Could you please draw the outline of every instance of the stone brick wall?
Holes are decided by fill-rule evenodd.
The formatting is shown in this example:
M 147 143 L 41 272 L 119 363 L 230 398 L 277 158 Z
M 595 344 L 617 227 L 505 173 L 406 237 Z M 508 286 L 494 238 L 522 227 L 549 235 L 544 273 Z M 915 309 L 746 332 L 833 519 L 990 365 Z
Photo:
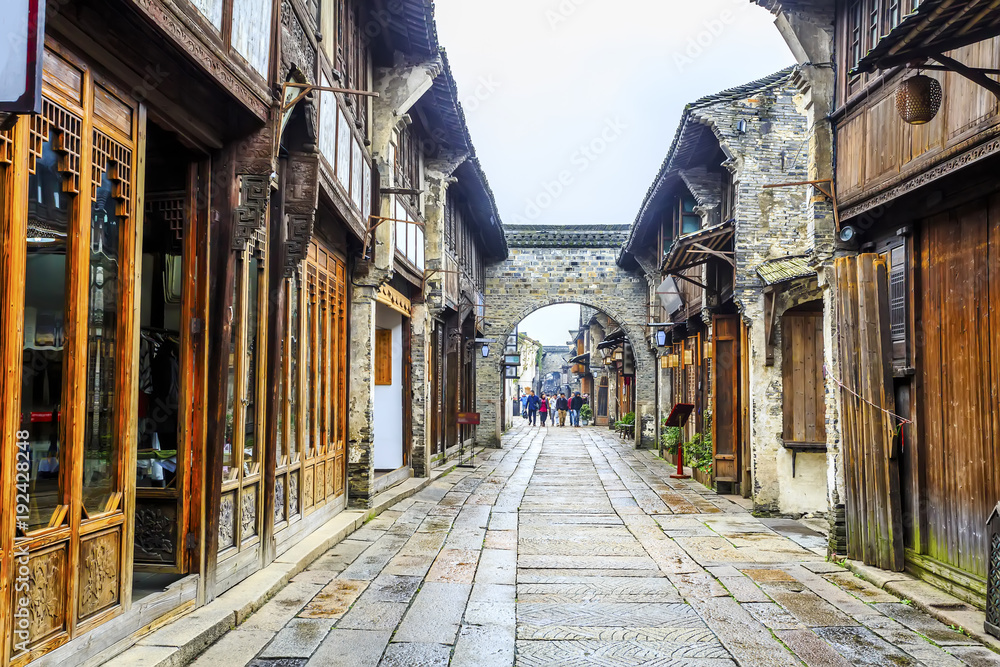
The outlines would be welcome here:
M 710 126 L 730 152 L 737 186 L 735 204 L 735 301 L 750 330 L 750 430 L 754 504 L 757 511 L 788 514 L 827 511 L 828 503 L 823 490 L 827 483 L 826 457 L 822 454 L 799 454 L 792 476 L 792 453 L 782 446 L 784 388 L 782 384 L 781 334 L 780 317 L 786 309 L 811 300 L 824 300 L 824 292 L 815 278 L 800 280 L 778 287 L 777 329 L 774 339 L 774 365 L 766 365 L 765 338 L 764 287 L 755 270 L 764 261 L 794 255 L 807 255 L 819 269 L 825 263 L 825 254 L 817 254 L 817 246 L 829 247 L 829 209 L 811 186 L 764 188 L 769 185 L 810 180 L 809 139 L 809 119 L 799 80 L 793 74 L 780 84 L 739 100 L 726 100 L 694 112 L 697 120 Z M 738 131 L 738 121 L 747 120 L 747 132 Z M 833 396 L 832 387 L 827 387 L 827 396 Z M 828 408 L 828 417 L 836 411 Z
M 486 267 L 487 338 L 494 338 L 489 359 L 479 359 L 477 372 L 478 394 L 482 425 L 478 430 L 477 443 L 496 447 L 499 441 L 498 413 L 500 407 L 496 389 L 500 370 L 499 366 L 506 337 L 522 319 L 536 310 L 553 304 L 578 303 L 605 313 L 625 330 L 636 355 L 636 394 L 637 414 L 642 420 L 643 428 L 638 430 L 637 437 L 643 446 L 653 446 L 655 435 L 655 376 L 656 360 L 648 344 L 645 326 L 648 320 L 647 285 L 641 274 L 621 269 L 616 260 L 623 239 L 620 232 L 608 234 L 602 243 L 599 229 L 579 236 L 588 247 L 525 247 L 509 231 L 510 257 L 505 262 Z M 573 244 L 574 240 L 563 227 L 553 227 L 551 234 L 543 229 L 540 235 L 560 238 L 560 242 Z

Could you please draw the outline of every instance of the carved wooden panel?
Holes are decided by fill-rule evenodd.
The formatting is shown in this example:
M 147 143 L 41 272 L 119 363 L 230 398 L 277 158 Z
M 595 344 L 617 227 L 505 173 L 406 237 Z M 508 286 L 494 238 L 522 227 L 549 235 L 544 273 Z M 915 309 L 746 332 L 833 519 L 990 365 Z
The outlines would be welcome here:
M 245 540 L 250 538 L 257 534 L 258 487 L 259 486 L 255 485 L 244 488 L 241 495 L 241 539 Z
M 0 133 L 0 165 L 11 165 L 13 158 L 13 147 L 12 130 L 6 130 L 1 132 Z
M 299 471 L 295 471 L 289 474 L 288 507 L 289 518 L 299 515 Z
M 120 528 L 112 530 L 81 541 L 80 566 L 78 598 L 78 615 L 82 619 L 118 603 L 120 591 L 120 561 L 121 539 Z
M 82 129 L 82 119 L 43 97 L 42 113 L 32 116 L 29 146 L 29 173 L 35 173 L 37 160 L 42 157 L 42 147 L 50 137 L 50 133 L 55 129 L 56 135 L 53 142 L 59 154 L 59 171 L 66 177 L 62 187 L 69 193 L 79 193 L 80 177 L 80 158 Z
M 220 551 L 235 545 L 236 492 L 234 491 L 222 495 L 220 503 L 219 534 L 219 549 Z
M 316 464 L 314 480 L 315 478 L 315 492 L 314 499 L 316 503 L 322 502 L 325 498 L 325 477 L 326 461 L 321 461 Z
M 327 462 L 326 469 L 326 497 L 333 497 L 335 493 L 334 475 L 336 459 L 332 459 Z
M 92 195 L 95 200 L 102 183 L 104 174 L 108 173 L 114 185 L 113 195 L 117 202 L 116 213 L 121 216 L 130 216 L 131 198 L 131 188 L 132 150 L 99 131 L 94 130 L 94 136 L 92 172 Z
M 303 482 L 303 505 L 306 510 L 312 507 L 314 503 L 314 470 L 312 466 L 305 468 Z
M 277 524 L 285 521 L 285 505 L 286 501 L 285 492 L 285 475 L 276 475 L 275 480 L 274 507 L 274 523 Z
M 254 237 L 256 232 L 264 227 L 270 189 L 268 178 L 264 176 L 245 174 L 240 176 L 240 204 L 233 210 L 235 229 L 233 244 L 233 250 L 244 250 L 249 240 Z
M 177 541 L 177 505 L 172 501 L 166 503 L 139 498 L 135 515 L 135 545 L 134 558 L 137 563 L 171 564 L 175 563 L 178 546 Z
M 28 564 L 28 583 L 29 643 L 33 644 L 63 630 L 66 625 L 66 610 L 65 605 L 67 566 L 67 544 L 62 544 L 53 548 L 31 555 Z
M 316 53 L 306 35 L 305 30 L 290 0 L 284 0 L 281 4 L 281 68 L 279 74 L 281 80 L 287 80 L 287 75 L 293 65 L 310 76 L 315 72 L 315 65 Z

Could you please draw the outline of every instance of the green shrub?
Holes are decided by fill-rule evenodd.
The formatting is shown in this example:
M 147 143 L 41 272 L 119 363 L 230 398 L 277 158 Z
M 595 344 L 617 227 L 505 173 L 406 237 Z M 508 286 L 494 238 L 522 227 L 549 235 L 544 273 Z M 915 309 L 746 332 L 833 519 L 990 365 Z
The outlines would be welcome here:
M 704 472 L 712 472 L 714 456 L 711 434 L 703 434 L 699 433 L 694 435 L 692 439 L 684 444 L 684 448 L 685 464 L 693 468 L 696 468 Z
M 678 427 L 668 427 L 664 426 L 665 431 L 661 436 L 661 441 L 665 450 L 672 454 L 676 454 L 678 446 L 681 441 L 681 429 Z
M 624 415 L 617 423 L 617 425 L 622 426 L 631 426 L 635 424 L 635 412 L 631 412 Z
M 590 421 L 593 417 L 593 413 L 591 408 L 589 404 L 584 404 L 580 410 L 580 418 Z

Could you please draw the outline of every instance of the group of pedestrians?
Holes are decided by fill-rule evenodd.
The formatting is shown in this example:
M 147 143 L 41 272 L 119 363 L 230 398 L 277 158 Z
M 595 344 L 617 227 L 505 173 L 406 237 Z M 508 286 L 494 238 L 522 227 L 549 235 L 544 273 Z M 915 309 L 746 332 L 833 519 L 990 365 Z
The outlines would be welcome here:
M 547 396 L 543 393 L 539 396 L 531 388 L 526 388 L 525 392 L 521 399 L 521 406 L 524 419 L 534 426 L 540 417 L 541 426 L 545 428 L 547 420 L 554 427 L 558 416 L 558 426 L 564 427 L 568 415 L 571 427 L 580 427 L 580 412 L 585 402 L 580 392 L 575 392 L 572 398 L 567 398 L 564 392 L 557 396 L 553 395 Z

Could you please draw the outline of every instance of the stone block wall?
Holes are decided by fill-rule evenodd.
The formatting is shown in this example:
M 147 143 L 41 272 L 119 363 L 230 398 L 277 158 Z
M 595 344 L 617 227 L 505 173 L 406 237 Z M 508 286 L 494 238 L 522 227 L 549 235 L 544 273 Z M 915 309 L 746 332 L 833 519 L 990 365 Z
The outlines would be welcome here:
M 616 262 L 622 240 L 620 234 L 611 235 L 606 247 L 595 247 L 594 234 L 587 235 L 587 247 L 519 247 L 509 233 L 510 255 L 505 262 L 486 267 L 486 289 L 487 337 L 494 339 L 489 359 L 478 359 L 477 392 L 482 424 L 477 433 L 477 443 L 492 446 L 499 444 L 499 398 L 496 391 L 504 342 L 519 322 L 534 311 L 549 305 L 565 303 L 578 303 L 605 313 L 625 330 L 636 356 L 636 412 L 643 425 L 637 432 L 637 438 L 643 446 L 653 447 L 655 439 L 655 385 L 656 359 L 649 346 L 645 325 L 648 321 L 647 284 L 640 273 L 623 270 Z

